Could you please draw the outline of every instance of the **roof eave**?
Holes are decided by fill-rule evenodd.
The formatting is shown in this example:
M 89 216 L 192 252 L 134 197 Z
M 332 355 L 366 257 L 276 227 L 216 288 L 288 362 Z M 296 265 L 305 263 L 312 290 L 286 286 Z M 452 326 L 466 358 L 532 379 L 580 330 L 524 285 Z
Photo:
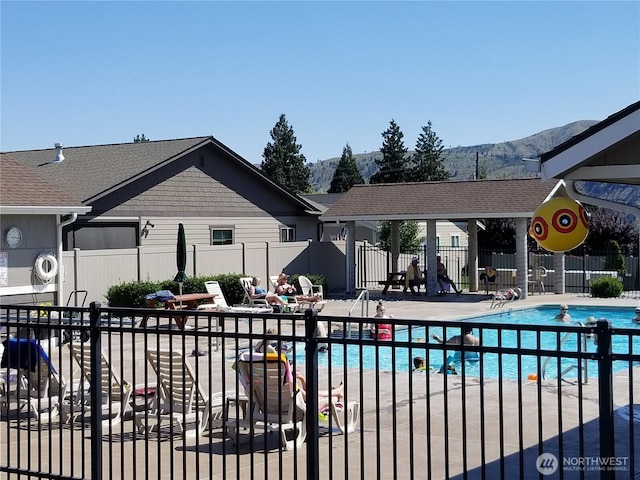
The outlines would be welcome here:
M 568 171 L 577 167 L 584 162 L 598 154 L 607 148 L 638 132 L 640 123 L 640 110 L 635 110 L 628 115 L 605 127 L 595 132 L 581 141 L 566 148 L 559 147 L 541 155 L 541 177 L 543 181 L 553 178 L 560 178 Z
M 446 221 L 466 221 L 470 219 L 489 218 L 529 218 L 533 215 L 534 211 L 529 211 L 525 212 L 484 212 L 457 214 L 422 214 L 418 215 L 414 214 L 384 215 L 383 219 L 378 215 L 329 215 L 321 215 L 319 219 L 323 222 L 345 222 L 349 221 L 364 222 L 368 222 L 391 221 L 395 220 L 402 221 L 412 220 L 421 221 L 427 220 Z
M 43 215 L 66 214 L 77 214 L 84 215 L 92 210 L 92 206 L 12 206 L 8 206 L 0 206 L 0 212 L 3 214 L 21 214 L 32 215 L 39 214 Z

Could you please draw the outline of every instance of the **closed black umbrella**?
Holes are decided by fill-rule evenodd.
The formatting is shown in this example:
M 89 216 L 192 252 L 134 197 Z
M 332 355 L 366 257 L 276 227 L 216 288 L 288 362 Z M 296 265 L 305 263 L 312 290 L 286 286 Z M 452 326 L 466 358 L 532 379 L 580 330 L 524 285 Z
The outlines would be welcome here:
M 183 283 L 188 279 L 185 272 L 186 266 L 186 238 L 183 224 L 179 223 L 177 242 L 177 267 L 178 271 L 174 281 L 178 282 L 179 286 L 179 294 L 182 295 Z

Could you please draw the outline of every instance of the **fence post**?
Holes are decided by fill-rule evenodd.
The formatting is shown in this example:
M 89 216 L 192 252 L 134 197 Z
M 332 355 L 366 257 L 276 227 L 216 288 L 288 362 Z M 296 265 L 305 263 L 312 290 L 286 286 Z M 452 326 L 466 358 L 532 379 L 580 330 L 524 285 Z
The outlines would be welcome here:
M 600 459 L 615 457 L 615 445 L 613 409 L 613 388 L 612 365 L 611 330 L 610 323 L 607 319 L 599 319 L 597 323 L 598 361 L 599 416 L 600 450 Z M 615 479 L 615 471 L 607 471 L 603 468 L 600 475 L 601 480 Z
M 318 410 L 318 344 L 316 328 L 317 328 L 317 310 L 308 307 L 305 311 L 305 354 L 306 376 L 306 406 L 307 450 L 307 480 L 319 480 L 319 443 Z
M 101 333 L 100 329 L 101 313 L 101 303 L 97 302 L 91 302 L 90 307 L 90 341 L 91 363 L 90 368 L 92 381 L 90 391 L 90 401 L 92 406 L 90 419 L 91 431 L 91 470 L 92 480 L 102 480 L 102 410 L 100 406 L 102 402 L 101 374 Z

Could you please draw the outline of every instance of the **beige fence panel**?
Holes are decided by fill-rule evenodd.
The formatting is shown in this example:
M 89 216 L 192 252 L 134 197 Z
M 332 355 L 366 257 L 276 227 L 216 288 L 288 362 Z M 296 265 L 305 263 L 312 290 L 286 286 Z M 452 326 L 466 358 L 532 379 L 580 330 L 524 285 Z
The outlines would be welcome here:
M 206 276 L 230 273 L 241 273 L 243 264 L 244 248 L 244 244 L 234 244 L 232 245 L 218 245 L 214 246 L 208 245 L 193 245 L 191 249 L 195 263 L 194 270 L 196 276 Z

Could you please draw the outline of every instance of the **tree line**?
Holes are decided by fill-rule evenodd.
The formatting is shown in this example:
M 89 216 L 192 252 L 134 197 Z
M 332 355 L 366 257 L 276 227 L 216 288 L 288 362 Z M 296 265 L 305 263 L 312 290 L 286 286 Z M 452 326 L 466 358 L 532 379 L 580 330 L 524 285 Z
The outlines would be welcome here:
M 377 171 L 370 179 L 370 183 L 399 183 L 411 181 L 440 181 L 449 179 L 449 175 L 444 166 L 444 144 L 433 129 L 431 120 L 421 128 L 421 132 L 417 140 L 414 153 L 409 155 L 403 139 L 404 135 L 393 118 L 388 128 L 382 132 L 383 141 L 380 150 L 382 157 L 375 160 Z M 283 113 L 270 133 L 271 140 L 264 149 L 261 169 L 268 177 L 297 194 L 311 193 L 310 170 L 306 164 L 306 158 L 301 152 L 302 145 L 298 144 L 292 127 L 288 123 L 286 117 Z M 365 180 L 358 169 L 351 146 L 347 143 L 344 147 L 327 193 L 346 193 L 353 185 L 364 184 Z

